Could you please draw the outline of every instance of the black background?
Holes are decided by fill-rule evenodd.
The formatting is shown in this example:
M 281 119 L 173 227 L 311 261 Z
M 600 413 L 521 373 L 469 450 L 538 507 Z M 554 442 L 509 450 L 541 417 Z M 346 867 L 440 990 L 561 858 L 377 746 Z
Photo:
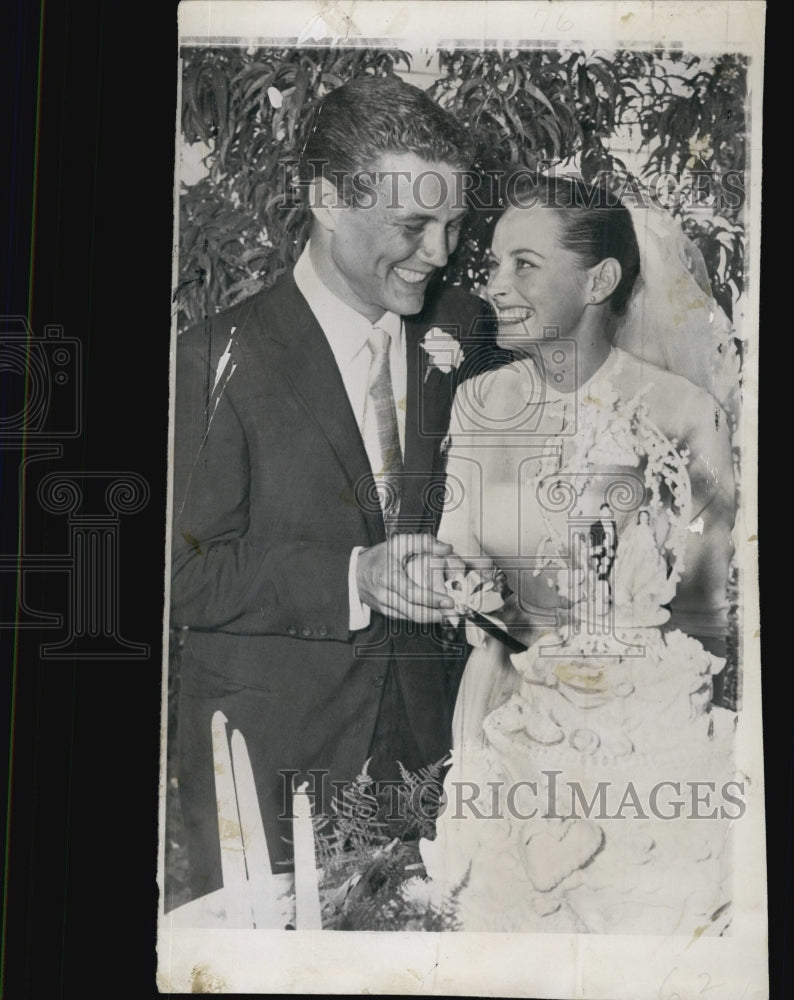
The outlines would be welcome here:
M 61 0 L 6 0 L 3 56 L 4 158 L 9 164 L 8 180 L 0 187 L 4 267 L 0 315 L 28 315 L 36 336 L 54 322 L 82 343 L 84 434 L 65 445 L 52 470 L 132 471 L 146 478 L 151 492 L 145 509 L 122 519 L 120 539 L 120 631 L 127 640 L 149 644 L 150 656 L 140 661 L 41 661 L 38 648 L 53 635 L 42 631 L 0 629 L 0 681 L 3 687 L 2 730 L 13 734 L 10 791 L 10 864 L 6 872 L 4 996 L 155 996 L 155 948 L 158 784 L 166 486 L 173 169 L 177 60 L 176 4 L 168 0 L 142 5 Z M 771 997 L 785 997 L 792 986 L 784 948 L 791 932 L 792 758 L 791 694 L 781 695 L 792 657 L 790 638 L 776 648 L 766 634 L 773 622 L 764 593 L 764 716 L 770 881 Z M 775 41 L 783 32 L 768 10 L 766 109 L 765 207 L 770 205 L 771 178 L 782 157 L 775 141 L 788 108 L 774 99 Z M 16 551 L 19 507 L 18 455 L 0 449 L 0 554 Z M 762 318 L 766 354 L 788 330 L 771 304 L 774 253 L 769 210 L 765 212 Z M 25 532 L 40 552 L 63 552 L 62 518 L 46 517 L 32 496 L 25 499 Z M 790 421 L 765 380 L 761 432 L 772 436 L 777 458 Z M 57 608 L 58 576 L 31 582 L 30 601 Z M 2 413 L 17 412 L 22 406 L 20 381 L 6 378 L 0 383 Z M 776 530 L 762 566 L 774 563 L 786 531 L 774 490 Z M 2 574 L 3 620 L 13 619 L 14 581 Z M 773 189 L 789 207 L 790 178 Z
M 160 706 L 166 494 L 173 169 L 177 71 L 176 3 L 134 4 L 6 0 L 3 102 L 8 118 L 3 150 L 12 170 L 2 190 L 4 251 L 9 251 L 0 314 L 28 314 L 31 238 L 35 234 L 31 326 L 37 337 L 53 322 L 82 342 L 83 435 L 65 442 L 63 455 L 50 469 L 137 473 L 147 480 L 151 494 L 145 509 L 120 519 L 120 635 L 150 647 L 149 658 L 136 661 L 42 661 L 38 647 L 53 638 L 52 631 L 20 631 L 15 655 L 10 631 L 1 631 L 5 719 L 13 728 L 13 770 L 4 995 L 10 998 L 78 996 L 155 996 L 155 945 Z M 25 534 L 33 551 L 64 551 L 64 517 L 44 514 L 33 493 L 25 498 Z M 17 456 L 2 452 L 2 553 L 15 551 L 18 503 Z M 64 607 L 61 574 L 30 582 L 33 606 Z M 6 413 L 20 411 L 19 381 L 5 380 L 3 406 Z M 7 578 L 3 581 L 4 612 L 13 593 Z

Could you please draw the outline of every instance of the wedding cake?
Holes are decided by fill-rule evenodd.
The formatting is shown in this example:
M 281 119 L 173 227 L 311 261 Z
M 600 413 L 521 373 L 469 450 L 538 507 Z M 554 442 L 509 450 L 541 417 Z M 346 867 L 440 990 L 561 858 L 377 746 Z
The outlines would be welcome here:
M 436 904 L 453 896 L 463 930 L 686 934 L 722 933 L 730 921 L 730 828 L 743 811 L 743 784 L 732 767 L 733 714 L 712 704 L 712 677 L 725 663 L 705 650 L 698 641 L 677 630 L 664 633 L 657 627 L 632 627 L 597 636 L 551 632 L 529 650 L 511 657 L 521 676 L 520 690 L 485 719 L 482 737 L 457 749 L 445 783 L 446 800 L 434 841 L 424 840 L 420 846 Z
M 647 408 L 647 386 L 626 401 L 606 383 L 592 386 L 579 402 L 577 433 L 566 449 L 553 437 L 541 462 L 522 458 L 532 482 L 523 492 L 522 523 L 541 535 L 533 557 L 513 580 L 519 591 L 513 619 L 531 626 L 530 648 L 507 659 L 496 654 L 494 632 L 478 650 L 477 637 L 466 632 L 474 648 L 462 680 L 456 715 L 461 719 L 434 840 L 420 843 L 433 905 L 452 902 L 463 930 L 684 934 L 720 934 L 730 924 L 730 832 L 744 810 L 744 785 L 733 764 L 735 715 L 713 704 L 713 678 L 725 663 L 668 621 L 695 534 L 703 530 L 694 513 L 688 447 L 663 433 Z M 557 590 L 558 628 L 532 623 L 533 591 L 521 582 L 522 574 Z M 461 586 L 456 611 L 493 612 L 494 606 L 474 607 Z M 613 513 L 611 498 L 622 503 L 622 514 Z

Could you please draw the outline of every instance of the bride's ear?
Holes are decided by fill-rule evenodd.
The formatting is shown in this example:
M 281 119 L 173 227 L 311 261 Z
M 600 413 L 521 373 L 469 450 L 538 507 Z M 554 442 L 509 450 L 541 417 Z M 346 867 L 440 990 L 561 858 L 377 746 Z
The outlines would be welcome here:
M 334 209 L 340 206 L 340 197 L 333 183 L 327 178 L 320 176 L 311 182 L 309 192 L 309 206 L 314 220 L 324 229 L 330 232 L 334 230 L 336 221 Z
M 602 260 L 588 271 L 588 289 L 590 302 L 597 304 L 605 302 L 613 293 L 620 282 L 622 274 L 621 266 L 617 259 L 610 257 Z

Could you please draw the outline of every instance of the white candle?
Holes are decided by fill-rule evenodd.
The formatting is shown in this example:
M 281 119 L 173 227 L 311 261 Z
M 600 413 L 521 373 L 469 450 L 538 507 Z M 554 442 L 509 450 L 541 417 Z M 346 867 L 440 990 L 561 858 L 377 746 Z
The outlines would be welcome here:
M 293 794 L 293 829 L 296 907 L 296 930 L 309 930 L 322 929 L 318 876 L 316 865 L 314 835 L 311 816 L 311 807 L 306 791 L 308 782 L 304 782 Z
M 270 858 L 255 785 L 253 772 L 245 740 L 239 730 L 234 730 L 231 739 L 231 751 L 240 824 L 242 835 L 248 879 L 251 886 L 251 896 L 255 927 L 271 926 L 277 892 L 272 874 Z
M 231 740 L 231 753 L 240 824 L 245 853 L 246 866 L 249 881 L 272 881 L 271 864 L 255 784 L 254 777 L 245 739 L 239 730 L 233 730 Z
M 211 722 L 217 809 L 223 883 L 225 887 L 247 882 L 244 847 L 239 820 L 233 770 L 226 730 L 227 719 L 221 710 L 214 712 Z

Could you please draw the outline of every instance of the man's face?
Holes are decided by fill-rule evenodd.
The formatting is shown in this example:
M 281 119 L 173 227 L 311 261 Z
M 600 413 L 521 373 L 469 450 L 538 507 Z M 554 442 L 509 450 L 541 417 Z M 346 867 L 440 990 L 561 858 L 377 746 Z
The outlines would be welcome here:
M 330 252 L 323 268 L 323 278 L 337 295 L 374 323 L 388 310 L 403 316 L 421 312 L 428 283 L 434 272 L 445 265 L 449 255 L 457 245 L 461 225 L 466 212 L 460 196 L 460 170 L 448 164 L 428 162 L 412 154 L 384 154 L 369 175 L 362 179 L 362 190 L 357 207 L 340 206 L 332 210 L 333 228 L 330 234 Z

